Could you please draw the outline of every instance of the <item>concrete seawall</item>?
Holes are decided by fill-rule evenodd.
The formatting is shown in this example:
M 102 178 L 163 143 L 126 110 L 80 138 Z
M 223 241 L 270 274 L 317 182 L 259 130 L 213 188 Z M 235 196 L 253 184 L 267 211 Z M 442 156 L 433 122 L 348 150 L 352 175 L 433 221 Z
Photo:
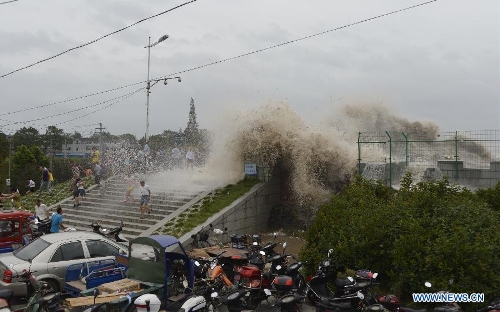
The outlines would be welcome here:
M 227 228 L 228 234 L 250 234 L 262 232 L 268 230 L 268 221 L 273 207 L 280 203 L 281 198 L 280 179 L 279 175 L 275 175 L 269 179 L 269 181 L 260 183 L 256 185 L 248 192 L 223 210 L 211 217 L 204 223 L 199 225 L 178 239 L 185 246 L 190 246 L 192 240 L 191 235 L 197 233 L 204 228 L 208 228 L 210 224 L 219 229 Z

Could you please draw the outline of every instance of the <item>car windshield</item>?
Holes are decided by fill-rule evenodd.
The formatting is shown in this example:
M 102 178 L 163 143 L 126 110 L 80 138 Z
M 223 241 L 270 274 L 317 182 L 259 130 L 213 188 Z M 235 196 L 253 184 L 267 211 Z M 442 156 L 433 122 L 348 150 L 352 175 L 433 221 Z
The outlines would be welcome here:
M 15 256 L 21 259 L 26 261 L 30 261 L 48 247 L 51 244 L 40 238 L 38 238 L 29 244 L 18 250 L 13 253 Z

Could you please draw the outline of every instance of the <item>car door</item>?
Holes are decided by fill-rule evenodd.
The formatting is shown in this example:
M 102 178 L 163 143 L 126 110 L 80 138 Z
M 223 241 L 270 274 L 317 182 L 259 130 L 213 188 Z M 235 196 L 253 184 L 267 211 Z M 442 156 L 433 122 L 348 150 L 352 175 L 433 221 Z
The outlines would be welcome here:
M 110 243 L 106 241 L 97 239 L 89 239 L 84 241 L 91 259 L 88 259 L 93 261 L 107 259 L 114 259 L 119 253 L 121 248 Z
M 85 255 L 81 240 L 76 241 L 68 242 L 64 242 L 58 246 L 54 253 L 50 259 L 47 267 L 49 274 L 53 274 L 61 278 L 65 278 L 67 267 L 73 264 L 80 263 L 86 259 Z

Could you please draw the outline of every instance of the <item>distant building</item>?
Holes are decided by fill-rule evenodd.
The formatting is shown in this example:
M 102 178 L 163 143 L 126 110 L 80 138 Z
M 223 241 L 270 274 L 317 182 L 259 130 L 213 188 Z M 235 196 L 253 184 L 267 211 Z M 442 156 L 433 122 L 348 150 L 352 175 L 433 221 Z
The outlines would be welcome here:
M 96 146 L 97 148 L 99 145 L 99 143 L 94 141 L 94 139 L 88 138 L 83 138 L 79 139 L 74 139 L 73 143 L 67 144 L 62 144 L 62 151 L 57 152 L 55 155 L 57 157 L 70 157 L 89 158 L 91 153 L 92 147 Z

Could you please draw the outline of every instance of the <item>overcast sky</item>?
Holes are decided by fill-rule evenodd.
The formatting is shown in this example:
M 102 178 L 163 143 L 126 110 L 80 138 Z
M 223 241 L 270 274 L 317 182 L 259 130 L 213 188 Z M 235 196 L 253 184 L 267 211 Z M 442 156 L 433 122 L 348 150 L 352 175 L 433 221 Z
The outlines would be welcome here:
M 228 109 L 250 109 L 270 101 L 284 100 L 309 123 L 318 123 L 335 108 L 348 104 L 384 103 L 397 115 L 416 121 L 435 121 L 442 131 L 500 129 L 500 5 L 498 0 L 441 0 L 409 10 L 222 63 L 193 70 L 197 67 L 329 30 L 423 2 L 411 0 L 321 0 L 309 1 L 287 0 L 199 0 L 144 22 L 90 45 L 0 79 L 0 131 L 12 133 L 24 126 L 33 126 L 43 132 L 48 125 L 55 125 L 69 133 L 77 131 L 87 136 L 92 134 L 100 122 L 112 134 L 132 133 L 139 138 L 145 134 L 146 95 L 144 90 L 119 102 L 103 102 L 144 87 L 144 83 L 95 96 L 53 105 L 48 104 L 144 81 L 147 77 L 147 43 L 167 34 L 171 37 L 151 49 L 151 79 L 184 71 L 181 84 L 171 79 L 167 86 L 160 82 L 150 90 L 150 135 L 186 127 L 190 98 L 194 98 L 200 127 L 210 129 L 218 116 Z M 0 6 L 0 76 L 84 43 L 181 4 L 187 1 L 132 0 L 20 0 Z

